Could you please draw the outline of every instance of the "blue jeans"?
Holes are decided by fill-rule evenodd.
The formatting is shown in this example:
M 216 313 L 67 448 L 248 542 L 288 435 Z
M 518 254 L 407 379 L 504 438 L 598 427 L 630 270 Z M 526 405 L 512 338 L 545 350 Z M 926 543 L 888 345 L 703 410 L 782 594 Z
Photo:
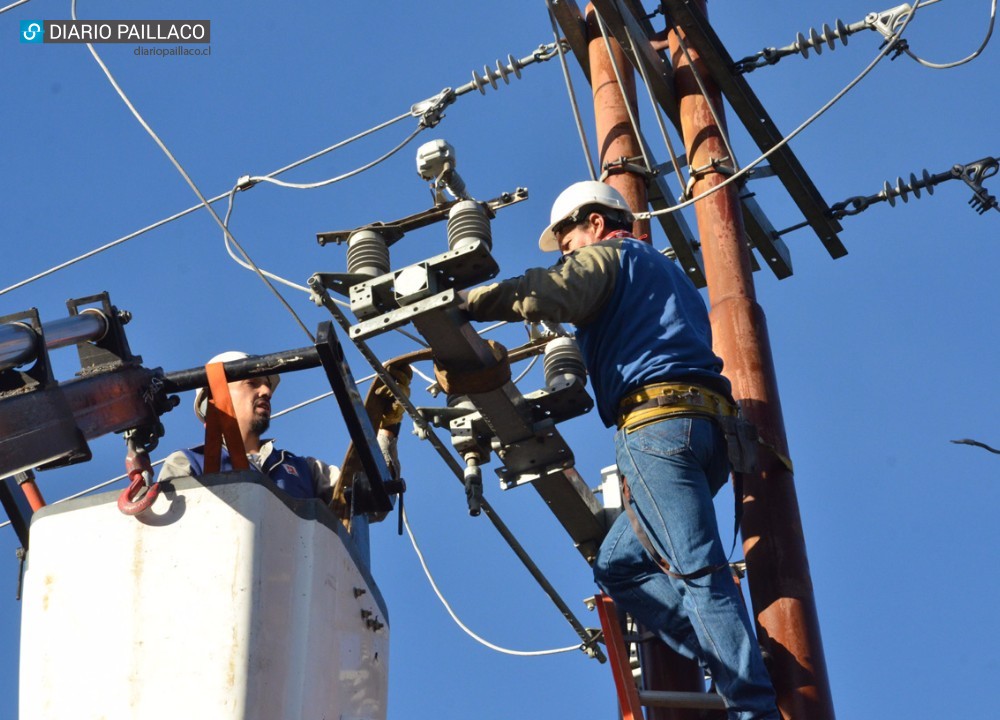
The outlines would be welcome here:
M 740 593 L 728 569 L 726 553 L 719 535 L 712 497 L 726 483 L 729 470 L 724 436 L 716 423 L 707 418 L 683 417 L 659 421 L 628 433 L 619 430 L 615 438 L 618 469 L 630 485 L 633 507 L 657 551 L 678 574 L 691 573 L 710 565 L 724 565 L 722 569 L 697 579 L 677 579 L 664 573 L 640 544 L 625 513 L 619 516 L 604 540 L 594 564 L 595 581 L 623 609 L 682 656 L 701 661 L 709 670 L 719 693 L 725 700 L 730 720 L 779 720 L 775 695 Z

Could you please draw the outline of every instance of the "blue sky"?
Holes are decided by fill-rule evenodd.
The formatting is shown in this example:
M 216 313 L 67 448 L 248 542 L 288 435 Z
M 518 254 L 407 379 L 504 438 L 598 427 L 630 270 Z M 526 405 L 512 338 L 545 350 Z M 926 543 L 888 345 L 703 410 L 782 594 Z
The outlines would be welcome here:
M 969 437 L 1000 446 L 996 369 L 1000 213 L 979 216 L 965 205 L 972 192 L 960 182 L 947 182 L 931 196 L 892 208 L 884 203 L 843 221 L 847 256 L 834 261 L 806 230 L 786 235 L 796 273 L 786 281 L 756 273 L 757 296 L 768 321 L 835 705 L 841 718 L 988 716 L 995 706 L 992 688 L 1000 663 L 993 599 L 1000 589 L 991 567 L 1000 458 L 949 440 Z M 208 197 L 228 191 L 242 174 L 265 174 L 398 115 L 509 53 L 522 57 L 552 38 L 543 0 L 499 3 L 171 3 L 81 2 L 78 15 L 94 19 L 205 18 L 212 20 L 212 55 L 198 58 L 139 57 L 133 45 L 99 45 L 98 51 L 141 112 Z M 17 42 L 20 20 L 70 18 L 69 3 L 36 0 L 0 15 L 0 88 L 5 99 L 0 160 L 1 289 L 194 205 L 198 200 L 123 104 L 83 45 L 28 45 Z M 531 200 L 503 211 L 493 223 L 494 251 L 504 276 L 553 261 L 535 246 L 555 194 L 587 174 L 560 70 L 555 61 L 527 68 L 511 85 L 459 98 L 440 125 L 379 166 L 348 181 L 307 192 L 262 185 L 238 196 L 231 231 L 260 266 L 302 284 L 315 271 L 343 271 L 343 249 L 317 246 L 314 234 L 407 215 L 428 208 L 431 199 L 413 163 L 419 143 L 443 137 L 457 149 L 458 168 L 473 195 L 483 200 L 524 185 Z M 308 345 L 306 336 L 257 278 L 227 258 L 218 228 L 204 209 L 71 267 L 0 295 L 0 315 L 37 307 L 44 322 L 65 316 L 65 300 L 107 290 L 115 304 L 134 313 L 127 337 L 149 367 L 188 369 L 223 350 L 270 352 Z M 431 592 L 407 539 L 396 536 L 394 518 L 373 530 L 373 572 L 389 605 L 392 624 L 390 718 L 615 717 L 611 671 L 577 652 L 542 658 L 505 657 L 472 642 L 452 622 Z M 828 203 L 878 192 L 885 180 L 997 155 L 996 42 L 971 64 L 947 71 L 925 69 L 906 57 L 882 64 L 790 145 Z M 411 523 L 441 588 L 465 623 L 495 644 L 523 650 L 567 647 L 576 637 L 485 520 L 467 517 L 463 491 L 431 449 L 408 434 L 400 444 Z M 854 78 L 878 52 L 880 37 L 868 31 L 820 57 L 791 57 L 748 78 L 780 130 L 789 132 Z M 586 625 L 598 624 L 579 602 L 594 592 L 588 569 L 539 497 L 528 487 L 502 493 L 493 477 L 487 470 L 487 496 Z M 884 7 L 848 0 L 820 10 L 788 0 L 757 4 L 721 0 L 710 5 L 713 24 L 734 58 L 793 41 L 796 33 L 841 18 L 848 24 Z M 990 3 L 951 0 L 918 11 L 907 32 L 912 51 L 932 62 L 947 62 L 969 55 L 984 38 Z M 0 718 L 14 718 L 19 636 L 14 532 L 0 528 Z M 274 421 L 273 433 L 288 448 L 339 463 L 347 439 L 334 402 L 328 399 Z M 399 143 L 416 126 L 411 118 L 282 176 L 297 183 L 324 180 L 367 163 Z M 119 475 L 125 451 L 120 436 L 93 441 L 93 462 L 38 476 L 50 501 Z M 611 435 L 593 413 L 562 425 L 583 476 L 593 486 L 612 459 Z M 200 430 L 187 397 L 164 419 L 167 433 L 154 457 L 199 442 Z M 443 225 L 416 231 L 392 248 L 397 268 L 445 250 Z M 775 179 L 760 179 L 750 186 L 779 230 L 802 219 Z M 286 376 L 274 403 L 276 411 L 327 391 L 321 372 Z M 288 288 L 284 293 L 310 328 L 327 318 L 303 293 Z M 659 158 L 667 157 L 647 101 L 640 95 L 646 135 Z M 413 349 L 412 342 L 395 335 L 371 343 L 382 358 Z M 743 164 L 759 154 L 731 115 L 736 154 Z M 594 134 L 587 85 L 570 61 L 590 140 Z M 57 379 L 68 380 L 75 370 L 72 350 L 54 352 Z M 524 341 L 523 329 L 509 326 L 492 335 L 512 347 Z M 725 534 L 733 500 L 725 490 L 717 500 Z M 519 386 L 526 393 L 543 385 L 537 368 Z M 350 354 L 356 377 L 369 374 L 360 356 Z M 416 381 L 417 404 L 435 403 Z

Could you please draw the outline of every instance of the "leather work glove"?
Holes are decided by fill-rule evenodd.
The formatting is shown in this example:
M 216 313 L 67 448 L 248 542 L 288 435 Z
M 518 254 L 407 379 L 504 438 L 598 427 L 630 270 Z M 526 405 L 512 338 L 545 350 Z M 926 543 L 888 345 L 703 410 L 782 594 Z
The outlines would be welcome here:
M 403 406 L 394 397 L 387 386 L 380 382 L 374 392 L 376 396 L 392 403 L 383 413 L 379 425 L 380 429 L 386 430 L 398 436 L 398 430 L 405 413 Z M 387 369 L 405 396 L 409 397 L 413 372 L 409 365 L 390 366 Z

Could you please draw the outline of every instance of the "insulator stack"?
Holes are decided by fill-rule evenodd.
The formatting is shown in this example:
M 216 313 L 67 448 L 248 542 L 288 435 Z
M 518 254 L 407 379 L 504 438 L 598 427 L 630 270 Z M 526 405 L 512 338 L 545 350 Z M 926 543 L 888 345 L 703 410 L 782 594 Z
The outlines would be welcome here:
M 458 202 L 451 208 L 447 225 L 447 232 L 449 249 L 453 250 L 476 241 L 482 241 L 488 249 L 492 250 L 492 241 L 490 221 L 484 206 L 477 202 L 470 200 Z
M 354 233 L 349 237 L 347 253 L 347 269 L 349 273 L 363 275 L 375 278 L 390 272 L 390 259 L 388 246 L 382 235 L 373 230 L 361 230 Z
M 825 22 L 822 27 L 822 34 L 818 34 L 815 28 L 810 28 L 808 37 L 801 33 L 797 33 L 795 47 L 804 58 L 808 58 L 810 47 L 820 56 L 825 43 L 831 51 L 836 49 L 836 40 L 847 46 L 849 33 L 848 29 L 841 19 L 836 19 L 834 30 Z
M 926 169 L 922 170 L 919 179 L 913 172 L 909 176 L 909 182 L 904 182 L 901 177 L 897 177 L 893 186 L 889 181 L 885 181 L 881 191 L 873 195 L 852 197 L 831 206 L 827 214 L 837 219 L 858 214 L 877 203 L 888 202 L 891 206 L 895 206 L 897 198 L 901 198 L 904 203 L 908 202 L 910 194 L 919 199 L 925 189 L 930 196 L 934 191 L 934 186 L 949 180 L 962 180 L 973 190 L 974 196 L 968 203 L 981 215 L 991 208 L 1000 211 L 1000 204 L 982 185 L 983 181 L 1000 172 L 1000 161 L 991 156 L 968 164 L 957 164 L 947 171 L 932 175 Z
M 847 46 L 849 36 L 862 30 L 870 29 L 871 25 L 868 19 L 847 25 L 839 17 L 832 27 L 824 22 L 821 33 L 814 27 L 809 28 L 808 33 L 797 32 L 795 43 L 780 48 L 768 47 L 756 54 L 737 61 L 735 69 L 740 72 L 748 73 L 760 67 L 774 64 L 784 57 L 796 54 L 808 59 L 810 50 L 821 56 L 824 44 L 832 51 L 836 49 L 838 42 Z
M 543 369 L 546 385 L 551 389 L 556 389 L 575 382 L 586 383 L 586 368 L 582 354 L 575 340 L 567 337 L 560 337 L 548 342 L 545 347 Z
M 891 186 L 888 181 L 884 182 L 881 195 L 886 199 L 891 206 L 895 207 L 895 198 L 899 197 L 904 203 L 908 202 L 908 194 L 912 192 L 915 198 L 921 198 L 921 189 L 926 189 L 929 195 L 934 194 L 933 185 L 930 184 L 932 177 L 925 168 L 922 172 L 922 178 L 918 179 L 912 172 L 910 175 L 908 184 L 904 184 L 902 178 L 897 176 L 895 186 Z
M 509 53 L 507 58 L 508 64 L 504 65 L 499 58 L 496 62 L 496 70 L 492 69 L 489 65 L 484 65 L 484 75 L 480 76 L 476 71 L 472 71 L 472 84 L 478 89 L 481 94 L 485 95 L 487 84 L 495 90 L 498 88 L 497 79 L 503 80 L 504 84 L 509 84 L 509 76 L 513 75 L 519 80 L 521 76 L 521 68 L 525 65 L 519 60 Z

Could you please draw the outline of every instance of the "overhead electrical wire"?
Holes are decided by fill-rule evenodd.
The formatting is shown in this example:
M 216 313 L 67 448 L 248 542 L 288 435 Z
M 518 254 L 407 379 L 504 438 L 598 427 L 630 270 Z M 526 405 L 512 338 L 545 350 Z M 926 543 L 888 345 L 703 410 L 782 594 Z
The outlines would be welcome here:
M 0 15 L 14 8 L 24 4 L 31 0 L 18 0 L 0 9 Z
M 419 124 L 416 129 L 405 139 L 395 147 L 375 160 L 351 171 L 326 180 L 312 183 L 292 183 L 265 176 L 253 176 L 248 179 L 251 183 L 265 182 L 292 189 L 314 189 L 327 186 L 354 176 L 370 169 L 391 157 L 412 141 L 419 133 L 427 128 Z
M 468 635 L 481 644 L 495 651 L 505 654 L 517 656 L 540 656 L 558 654 L 583 649 L 581 644 L 548 650 L 528 651 L 511 650 L 494 644 L 486 640 L 477 634 L 462 622 L 441 592 L 427 565 L 424 557 L 410 526 L 407 513 L 401 509 L 405 529 L 422 568 L 434 592 L 454 622 Z
M 683 175 L 679 160 L 662 117 L 661 110 L 654 97 L 644 63 L 637 62 L 638 67 L 655 117 L 670 158 L 675 174 L 680 185 L 681 197 L 686 193 L 687 184 Z M 630 43 L 635 48 L 635 42 L 627 25 L 624 29 Z
M 186 209 L 58 265 L 1 290 L 0 295 L 10 292 L 103 252 L 205 207 L 201 202 Z M 316 159 L 412 116 L 412 112 L 407 112 L 356 134 L 335 144 L 297 160 L 264 176 L 268 178 L 275 177 Z M 211 198 L 208 202 L 213 204 L 230 196 L 230 190 Z
M 310 295 L 312 294 L 312 289 L 289 280 L 281 276 L 260 268 L 256 268 L 265 276 L 277 282 Z M 241 260 L 234 252 L 228 236 L 224 234 L 224 245 L 229 255 L 238 265 L 253 272 L 254 268 L 248 261 Z M 228 230 L 234 206 L 235 195 L 242 185 L 238 182 L 229 193 L 229 200 L 226 214 L 224 220 L 224 225 Z M 395 332 L 404 336 L 424 347 L 428 347 L 427 343 L 422 339 L 400 328 L 394 328 Z M 350 307 L 350 304 L 337 298 L 333 298 L 334 302 L 344 307 Z
M 229 239 L 252 265 L 260 278 L 291 315 L 312 343 L 316 339 L 299 316 L 287 301 L 260 270 L 232 235 L 222 220 L 183 167 L 137 110 L 96 51 L 91 43 L 86 43 L 86 46 L 120 97 L 135 117 L 174 166 L 218 225 L 223 229 Z M 76 10 L 77 0 L 71 0 L 71 18 L 77 21 Z
M 637 219 L 646 219 L 678 211 L 692 205 L 744 177 L 755 167 L 787 144 L 816 120 L 826 112 L 867 76 L 882 59 L 895 49 L 900 38 L 922 4 L 921 0 L 917 0 L 892 40 L 886 42 L 872 61 L 850 82 L 832 98 L 797 127 L 760 156 L 712 188 L 694 197 L 672 206 L 655 211 L 634 213 Z
M 534 355 L 531 359 L 526 368 L 514 379 L 510 382 L 515 385 L 521 381 L 531 370 L 537 362 L 539 355 Z
M 204 207 L 223 231 L 227 241 L 236 247 L 264 283 L 286 308 L 309 338 L 314 341 L 312 334 L 281 294 L 277 290 L 235 238 L 185 169 L 139 112 L 91 44 L 87 42 L 87 48 L 121 99 L 196 195 L 201 203 L 193 209 Z M 531 574 L 573 627 L 582 640 L 582 644 L 558 651 L 544 651 L 544 653 L 561 652 L 593 645 L 594 637 L 576 619 L 572 612 L 527 554 L 486 501 L 481 506 L 495 526 Z M 378 361 L 362 342 L 356 340 L 355 344 L 366 358 L 373 364 L 378 375 L 418 424 L 419 414 L 386 371 L 378 365 Z M 427 425 L 428 436 L 436 440 L 446 461 L 461 480 L 462 470 L 440 442 L 431 428 Z M 335 303 L 331 302 L 328 307 L 341 322 L 346 324 L 346 319 Z M 76 21 L 76 0 L 71 1 L 71 18 Z M 416 135 L 422 127 L 417 129 L 406 142 Z
M 948 63 L 935 63 L 927 61 L 919 57 L 907 48 L 904 52 L 911 58 L 923 66 L 932 69 L 949 69 L 957 67 L 972 61 L 980 55 L 990 41 L 994 28 L 996 16 L 997 0 L 992 0 L 991 4 L 990 15 L 986 36 L 977 50 L 965 58 L 960 60 Z M 941 0 L 925 0 L 925 2 L 920 3 L 921 7 L 935 3 Z

